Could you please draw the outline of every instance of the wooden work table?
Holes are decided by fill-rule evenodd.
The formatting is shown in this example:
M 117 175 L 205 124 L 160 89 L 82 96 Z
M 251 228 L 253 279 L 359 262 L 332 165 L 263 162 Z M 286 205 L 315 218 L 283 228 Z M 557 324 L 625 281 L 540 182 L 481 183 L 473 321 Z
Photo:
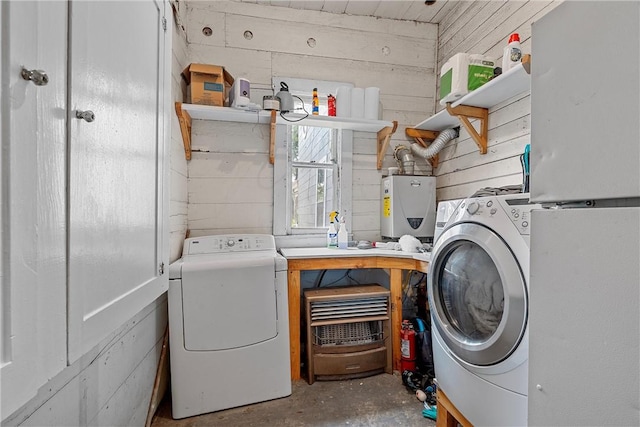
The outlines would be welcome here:
M 288 262 L 288 299 L 290 342 L 291 375 L 293 380 L 301 379 L 300 367 L 301 317 L 301 271 L 305 270 L 344 269 L 389 269 L 390 278 L 391 316 L 391 327 L 393 370 L 400 370 L 400 334 L 402 318 L 402 270 L 414 270 L 427 273 L 430 254 L 422 254 L 380 249 L 358 249 L 354 248 L 344 249 L 312 248 L 283 248 L 279 250 Z

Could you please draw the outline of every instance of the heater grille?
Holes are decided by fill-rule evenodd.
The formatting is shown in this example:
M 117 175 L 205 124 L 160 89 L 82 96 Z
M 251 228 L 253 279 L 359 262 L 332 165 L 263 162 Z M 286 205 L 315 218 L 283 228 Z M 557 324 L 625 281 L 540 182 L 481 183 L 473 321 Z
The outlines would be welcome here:
M 342 324 L 337 324 L 314 327 L 314 344 L 325 346 L 331 345 L 340 346 L 349 346 L 373 343 L 384 339 L 382 321 L 374 321 L 372 322 L 362 322 Z
M 375 296 L 373 297 L 365 297 L 361 298 L 340 300 L 311 302 L 311 321 L 345 319 L 357 317 L 384 316 L 388 314 L 388 297 L 384 296 Z
M 313 383 L 316 379 L 339 379 L 360 377 L 385 371 L 391 374 L 390 311 L 390 294 L 388 290 L 378 285 L 364 285 L 360 286 L 334 287 L 308 290 L 304 291 L 307 328 L 307 369 L 309 384 Z

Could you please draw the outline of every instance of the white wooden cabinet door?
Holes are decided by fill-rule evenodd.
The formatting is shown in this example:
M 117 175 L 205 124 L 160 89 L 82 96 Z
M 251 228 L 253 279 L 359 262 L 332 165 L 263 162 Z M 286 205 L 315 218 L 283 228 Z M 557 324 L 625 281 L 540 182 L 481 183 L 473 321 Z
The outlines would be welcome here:
M 29 1 L 2 1 L 0 5 L 0 39 L 2 47 L 0 109 L 2 147 L 0 151 L 1 195 L 0 212 L 1 226 L 0 298 L 1 414 L 4 419 L 33 397 L 41 386 L 66 366 L 66 230 L 65 211 L 67 24 L 67 3 L 60 1 L 51 2 Z M 23 68 L 44 70 L 48 77 L 48 84 L 39 86 L 20 77 Z
M 161 272 L 168 269 L 168 221 L 167 160 L 165 114 L 168 110 L 165 85 L 168 58 L 165 45 L 168 38 L 164 19 L 166 2 L 145 0 L 120 2 L 104 1 L 74 1 L 70 2 L 69 131 L 69 262 L 68 277 L 69 325 L 68 357 L 70 364 L 164 292 L 168 286 L 168 274 Z M 76 113 L 92 111 L 93 121 L 76 118 Z

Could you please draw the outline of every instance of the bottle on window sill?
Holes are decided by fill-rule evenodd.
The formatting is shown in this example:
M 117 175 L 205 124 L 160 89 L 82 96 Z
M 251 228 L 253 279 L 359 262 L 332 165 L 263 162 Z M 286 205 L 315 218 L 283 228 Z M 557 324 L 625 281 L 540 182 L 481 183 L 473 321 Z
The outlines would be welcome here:
M 338 249 L 347 249 L 348 245 L 348 234 L 344 217 L 340 219 L 340 227 L 338 231 Z
M 327 248 L 338 248 L 338 232 L 334 222 L 338 212 L 330 212 L 330 223 L 327 234 Z

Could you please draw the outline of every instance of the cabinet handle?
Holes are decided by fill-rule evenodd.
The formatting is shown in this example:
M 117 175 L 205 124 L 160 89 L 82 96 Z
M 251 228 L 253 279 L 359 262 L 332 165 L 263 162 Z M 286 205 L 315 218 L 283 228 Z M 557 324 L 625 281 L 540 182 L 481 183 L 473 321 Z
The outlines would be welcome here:
M 85 122 L 93 122 L 95 119 L 95 115 L 92 111 L 88 110 L 84 111 L 78 110 L 76 110 L 75 118 L 80 119 L 87 121 Z
M 44 71 L 40 70 L 27 70 L 26 68 L 22 68 L 21 72 L 21 76 L 24 80 L 31 81 L 37 86 L 43 86 L 48 84 L 49 80 L 47 75 Z

